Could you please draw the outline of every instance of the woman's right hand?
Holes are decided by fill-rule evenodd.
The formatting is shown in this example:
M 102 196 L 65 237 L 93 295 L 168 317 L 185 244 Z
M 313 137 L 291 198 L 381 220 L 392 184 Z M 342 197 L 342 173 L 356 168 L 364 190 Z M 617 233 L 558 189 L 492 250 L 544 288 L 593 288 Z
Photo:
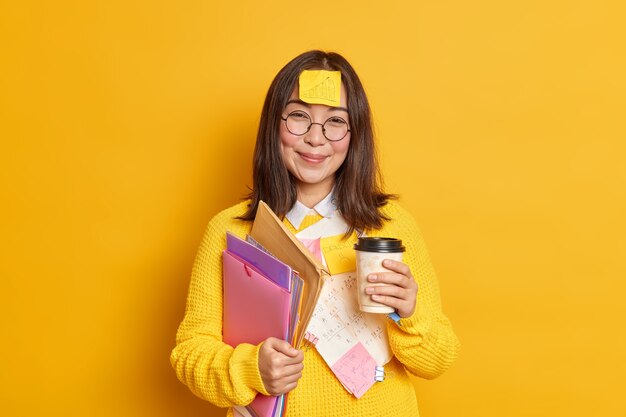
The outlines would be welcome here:
M 294 389 L 302 375 L 304 355 L 303 352 L 291 346 L 288 342 L 272 337 L 270 337 L 263 342 L 259 350 L 258 359 L 259 370 L 266 390 L 269 394 L 274 396 L 284 394 Z

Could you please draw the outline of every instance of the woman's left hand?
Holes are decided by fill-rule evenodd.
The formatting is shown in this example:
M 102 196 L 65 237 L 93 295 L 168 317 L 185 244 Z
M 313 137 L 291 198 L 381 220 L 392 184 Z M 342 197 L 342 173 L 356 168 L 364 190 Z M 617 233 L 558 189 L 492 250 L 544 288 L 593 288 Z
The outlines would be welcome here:
M 368 282 L 385 285 L 380 285 L 366 287 L 366 293 L 371 295 L 373 301 L 389 306 L 395 309 L 400 317 L 404 318 L 409 317 L 413 314 L 415 310 L 418 287 L 412 275 L 409 267 L 405 264 L 400 262 L 387 259 L 383 261 L 383 266 L 393 272 L 380 272 L 368 275 Z

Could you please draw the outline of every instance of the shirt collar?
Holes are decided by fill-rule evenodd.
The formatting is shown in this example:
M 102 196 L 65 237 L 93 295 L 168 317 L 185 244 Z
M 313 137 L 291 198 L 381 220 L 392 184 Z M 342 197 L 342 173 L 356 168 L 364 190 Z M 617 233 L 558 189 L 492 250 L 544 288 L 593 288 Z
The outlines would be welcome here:
M 335 202 L 333 190 L 322 200 L 312 208 L 309 208 L 299 201 L 297 201 L 289 212 L 285 216 L 297 231 L 305 217 L 310 214 L 318 214 L 324 217 L 328 218 L 332 217 L 337 208 Z

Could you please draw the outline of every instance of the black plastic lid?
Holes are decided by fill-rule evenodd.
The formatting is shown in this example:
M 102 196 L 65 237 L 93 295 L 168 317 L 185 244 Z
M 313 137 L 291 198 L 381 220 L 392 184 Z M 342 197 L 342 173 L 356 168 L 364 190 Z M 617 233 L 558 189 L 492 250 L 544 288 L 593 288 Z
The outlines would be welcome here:
M 395 253 L 400 252 L 404 252 L 405 248 L 402 244 L 402 240 L 393 238 L 383 237 L 360 237 L 354 247 L 355 250 L 370 252 Z

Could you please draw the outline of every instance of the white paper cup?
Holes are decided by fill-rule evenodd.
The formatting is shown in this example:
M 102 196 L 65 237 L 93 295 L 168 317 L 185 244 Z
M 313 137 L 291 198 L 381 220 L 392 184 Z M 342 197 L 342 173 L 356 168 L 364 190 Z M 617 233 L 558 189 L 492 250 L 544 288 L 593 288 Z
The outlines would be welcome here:
M 384 286 L 388 284 L 374 283 L 367 281 L 368 274 L 391 271 L 383 266 L 382 262 L 386 259 L 401 261 L 405 249 L 401 240 L 392 238 L 376 237 L 360 237 L 354 247 L 356 253 L 357 283 L 358 299 L 359 307 L 362 312 L 387 314 L 396 311 L 392 307 L 373 301 L 370 294 L 366 294 L 365 289 L 370 286 Z

